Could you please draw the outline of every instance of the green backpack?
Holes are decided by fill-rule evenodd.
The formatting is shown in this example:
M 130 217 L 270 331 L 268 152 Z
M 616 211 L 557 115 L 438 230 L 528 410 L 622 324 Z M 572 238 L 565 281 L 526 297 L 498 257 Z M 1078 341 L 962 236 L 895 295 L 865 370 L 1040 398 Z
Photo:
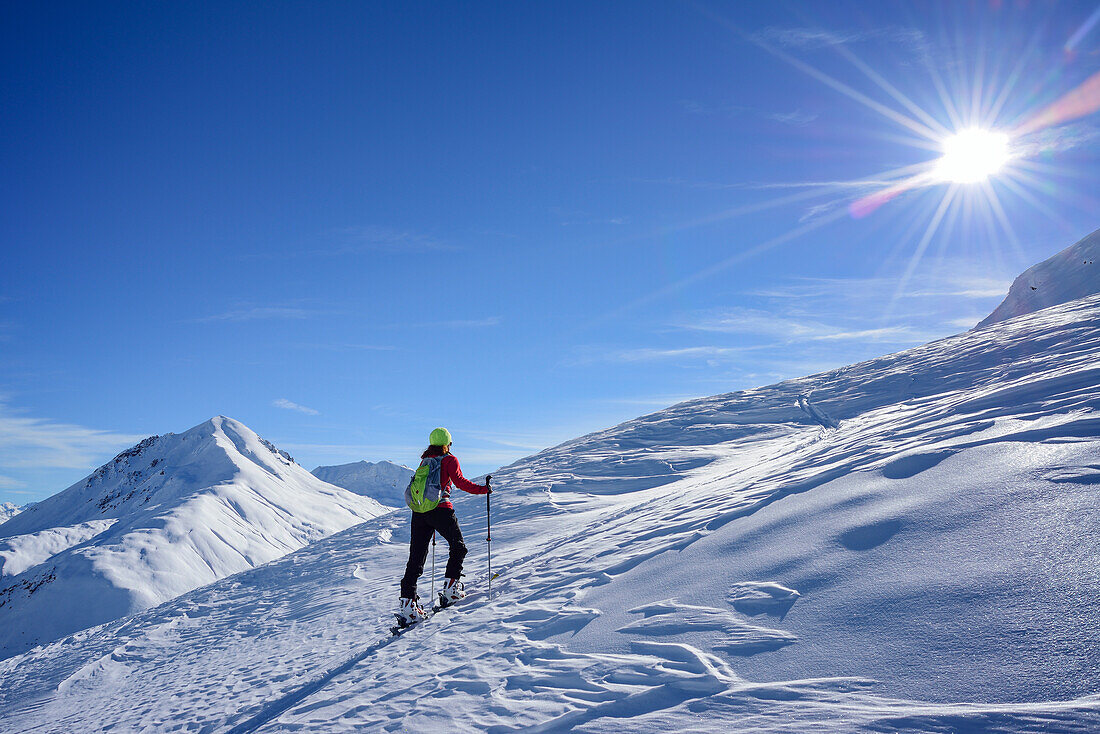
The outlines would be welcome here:
M 405 491 L 405 502 L 413 512 L 425 513 L 437 508 L 442 498 L 442 491 L 440 475 L 443 456 L 436 456 L 423 459 Z

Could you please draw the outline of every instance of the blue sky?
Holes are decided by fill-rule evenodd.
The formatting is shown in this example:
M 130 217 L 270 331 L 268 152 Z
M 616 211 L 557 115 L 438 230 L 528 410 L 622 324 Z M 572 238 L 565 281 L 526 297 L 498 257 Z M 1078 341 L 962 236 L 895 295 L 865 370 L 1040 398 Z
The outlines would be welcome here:
M 867 215 L 853 216 L 851 203 L 899 180 L 897 170 L 936 160 L 937 142 L 914 132 L 923 125 L 1017 127 L 1100 71 L 1097 2 L 883 3 L 556 2 L 552 3 L 9 3 L 0 11 L 2 206 L 0 230 L 0 500 L 23 504 L 55 493 L 147 434 L 183 431 L 217 413 L 235 417 L 295 455 L 306 468 L 361 459 L 414 462 L 432 426 L 447 425 L 468 474 L 483 472 L 549 445 L 690 398 L 765 384 L 885 354 L 966 329 L 997 305 L 1013 275 L 1100 227 L 1097 115 L 1058 113 L 1015 143 L 1019 163 L 984 186 L 913 185 Z

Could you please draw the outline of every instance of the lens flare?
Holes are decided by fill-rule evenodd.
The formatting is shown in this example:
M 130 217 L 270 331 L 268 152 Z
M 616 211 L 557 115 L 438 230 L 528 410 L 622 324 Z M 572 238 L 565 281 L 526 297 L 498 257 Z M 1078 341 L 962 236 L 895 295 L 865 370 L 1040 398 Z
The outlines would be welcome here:
M 943 155 L 936 164 L 933 176 L 942 181 L 957 183 L 976 183 L 984 181 L 1001 170 L 1010 158 L 1009 137 L 1006 133 L 976 128 L 960 131 L 943 142 Z

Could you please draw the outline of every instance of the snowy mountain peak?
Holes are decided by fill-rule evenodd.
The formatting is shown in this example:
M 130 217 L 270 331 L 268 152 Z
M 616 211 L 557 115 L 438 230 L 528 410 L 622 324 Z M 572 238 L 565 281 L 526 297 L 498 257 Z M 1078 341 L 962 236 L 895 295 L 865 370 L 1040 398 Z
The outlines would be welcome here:
M 220 414 L 180 434 L 169 433 L 151 436 L 117 455 L 79 483 L 37 505 L 32 512 L 22 513 L 17 521 L 0 526 L 0 538 L 106 518 L 118 518 L 131 513 L 172 503 L 191 491 L 196 480 L 201 484 L 215 476 L 230 475 L 239 467 L 250 465 L 276 477 L 283 477 L 291 466 L 297 467 L 290 455 L 259 436 L 241 422 Z
M 387 511 L 378 502 L 323 482 L 295 463 L 291 457 L 238 421 L 219 415 L 182 433 L 151 436 L 113 458 L 80 482 L 16 515 L 0 528 L 0 657 L 64 634 L 154 605 L 203 584 L 274 559 L 311 542 Z
M 984 320 L 975 328 L 982 328 L 1004 320 L 1089 296 L 1100 292 L 1100 230 L 1098 230 L 1046 260 L 1031 267 L 1015 279 L 1004 301 Z
M 372 497 L 384 505 L 395 507 L 404 507 L 404 490 L 413 474 L 413 469 L 388 461 L 370 462 L 366 460 L 342 465 L 317 467 L 312 472 L 317 478 L 364 496 Z

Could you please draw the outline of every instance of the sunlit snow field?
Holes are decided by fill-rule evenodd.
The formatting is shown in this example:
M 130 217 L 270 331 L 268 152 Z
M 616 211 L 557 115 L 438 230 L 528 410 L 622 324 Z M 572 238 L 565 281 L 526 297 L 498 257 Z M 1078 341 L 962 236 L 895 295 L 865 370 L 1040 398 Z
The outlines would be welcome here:
M 388 632 L 408 540 L 404 510 L 376 518 L 254 570 L 240 573 L 150 610 L 0 662 L 4 731 L 602 731 L 848 731 L 1092 731 L 1100 726 L 1097 493 L 1100 482 L 1100 297 L 1090 297 L 869 362 L 773 386 L 684 403 L 540 453 L 495 474 L 493 600 L 485 599 L 484 503 L 464 496 L 456 504 L 468 541 L 469 600 L 395 639 Z

